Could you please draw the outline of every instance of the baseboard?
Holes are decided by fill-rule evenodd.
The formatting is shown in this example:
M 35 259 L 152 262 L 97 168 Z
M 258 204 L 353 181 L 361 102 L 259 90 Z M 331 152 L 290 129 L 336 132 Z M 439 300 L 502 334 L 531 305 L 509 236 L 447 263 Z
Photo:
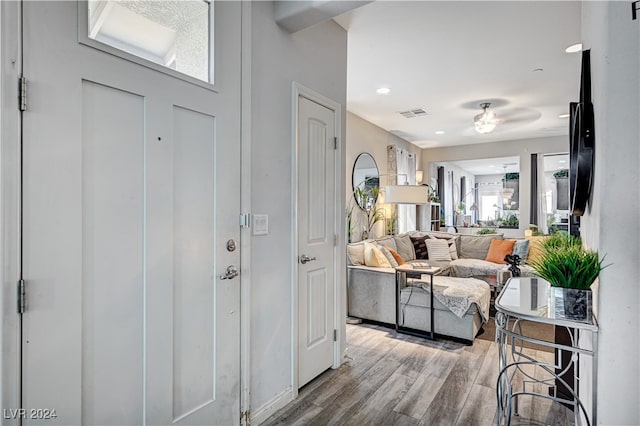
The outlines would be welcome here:
M 284 407 L 290 402 L 294 400 L 292 388 L 288 388 L 254 411 L 255 410 L 251 410 L 251 425 L 259 425 L 269 418 L 272 414 Z

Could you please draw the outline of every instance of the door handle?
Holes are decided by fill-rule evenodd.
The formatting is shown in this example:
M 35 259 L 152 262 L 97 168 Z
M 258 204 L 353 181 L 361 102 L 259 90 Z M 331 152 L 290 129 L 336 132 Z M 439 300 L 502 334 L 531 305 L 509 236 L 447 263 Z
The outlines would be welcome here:
M 305 264 L 309 262 L 318 259 L 315 257 L 310 257 L 304 254 L 300 256 L 300 262 L 301 264 Z
M 239 271 L 237 269 L 234 265 L 229 265 L 231 266 L 228 266 L 225 272 L 225 274 L 220 275 L 219 278 L 221 280 L 233 279 L 239 275 Z

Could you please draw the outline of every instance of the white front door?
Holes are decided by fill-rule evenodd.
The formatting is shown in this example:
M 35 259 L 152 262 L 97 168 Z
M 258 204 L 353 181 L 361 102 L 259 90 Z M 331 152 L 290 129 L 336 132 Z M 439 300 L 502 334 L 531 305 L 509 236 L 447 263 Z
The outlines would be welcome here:
M 334 111 L 301 96 L 298 103 L 298 248 L 299 252 L 298 261 L 298 387 L 302 386 L 333 365 L 334 355 L 335 304 L 334 299 L 336 274 L 335 269 L 336 208 L 337 180 L 335 139 L 336 127 Z
M 23 316 L 23 408 L 55 410 L 55 418 L 26 417 L 25 424 L 101 424 L 105 425 L 176 424 L 239 424 L 240 278 L 221 280 L 220 276 L 231 265 L 239 266 L 239 250 L 227 251 L 227 240 L 239 240 L 240 100 L 240 2 L 215 2 L 215 91 L 79 43 L 78 23 L 85 18 L 82 3 L 24 1 L 24 74 L 28 81 L 28 106 L 23 118 L 24 182 L 23 276 L 27 286 L 27 309 Z

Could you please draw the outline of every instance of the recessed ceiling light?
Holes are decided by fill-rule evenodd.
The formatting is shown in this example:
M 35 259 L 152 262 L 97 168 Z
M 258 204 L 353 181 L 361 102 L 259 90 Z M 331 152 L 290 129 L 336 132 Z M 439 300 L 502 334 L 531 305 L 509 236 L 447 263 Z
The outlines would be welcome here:
M 582 43 L 579 43 L 575 44 L 568 46 L 565 50 L 566 53 L 574 53 L 582 51 Z
M 561 119 L 569 118 L 570 116 L 570 114 L 568 113 L 563 113 L 565 114 L 561 114 L 557 117 Z
M 445 131 L 441 130 L 437 130 L 439 131 L 435 131 L 435 134 L 440 135 L 445 134 Z
M 376 90 L 376 92 L 377 94 L 382 95 L 386 95 L 390 93 L 390 88 L 386 87 L 381 87 Z

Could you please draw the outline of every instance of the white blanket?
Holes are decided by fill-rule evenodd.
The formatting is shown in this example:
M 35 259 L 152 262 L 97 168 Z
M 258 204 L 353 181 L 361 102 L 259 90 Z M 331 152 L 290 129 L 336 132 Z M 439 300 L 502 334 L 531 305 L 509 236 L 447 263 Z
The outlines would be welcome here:
M 459 318 L 463 318 L 472 303 L 476 304 L 480 313 L 484 323 L 488 322 L 489 318 L 490 294 L 490 286 L 485 282 L 481 280 L 472 278 L 463 278 L 444 276 L 434 276 L 434 297 L 438 300 Z M 414 281 L 412 285 L 418 285 L 428 292 L 430 288 L 429 281 Z

